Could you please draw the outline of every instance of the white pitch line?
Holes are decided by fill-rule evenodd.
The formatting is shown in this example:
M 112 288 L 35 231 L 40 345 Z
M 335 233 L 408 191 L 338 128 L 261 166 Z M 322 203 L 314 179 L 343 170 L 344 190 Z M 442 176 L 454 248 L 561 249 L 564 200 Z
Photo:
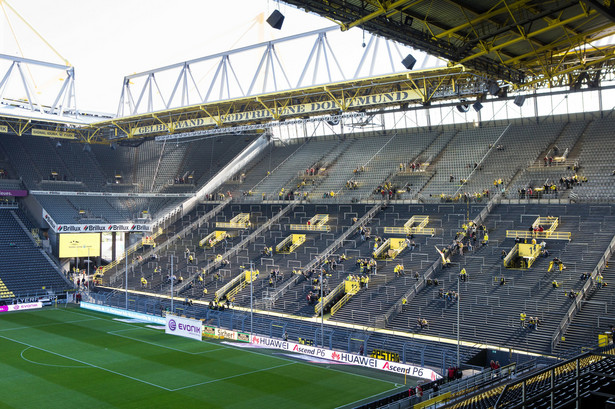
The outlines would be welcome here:
M 20 355 L 23 360 L 30 363 L 43 366 L 55 367 L 66 368 L 86 368 L 89 366 L 81 365 L 64 365 L 50 364 L 39 362 L 33 361 L 27 358 L 23 355 L 27 350 L 31 349 L 31 347 L 27 347 L 22 351 Z
M 364 378 L 372 380 L 375 378 L 366 375 L 350 372 L 340 370 L 333 367 L 316 365 L 305 362 L 296 361 L 290 358 L 283 357 L 279 356 L 267 355 L 257 351 L 246 348 L 241 350 L 251 354 L 254 354 L 272 359 L 277 359 L 283 361 L 291 362 L 323 369 L 332 370 L 339 373 L 340 372 L 351 376 Z M 132 324 L 126 323 L 119 321 L 113 321 L 107 318 L 98 317 L 94 317 L 94 319 L 103 320 L 109 322 L 114 322 L 136 328 L 145 328 Z M 65 310 L 68 312 L 84 316 L 92 316 L 77 311 Z M 223 348 L 237 350 L 240 348 L 228 345 L 223 346 Z M 379 381 L 387 383 L 394 384 L 394 382 L 378 379 Z M 204 340 L 200 342 L 210 344 L 214 343 Z M 158 331 L 153 329 L 147 329 L 153 331 Z
M 4 336 L 0 336 L 1 338 L 20 344 L 33 348 L 71 360 L 82 364 L 120 376 L 155 387 L 168 391 L 173 391 L 173 390 L 150 382 L 140 379 L 115 371 L 105 368 L 83 361 L 70 357 L 33 345 L 20 341 L 9 338 Z
M 388 393 L 399 388 L 398 386 L 395 387 L 390 389 L 370 396 L 365 398 L 360 399 L 353 402 L 347 403 L 349 404 L 344 404 L 335 408 L 336 409 L 344 408 L 350 406 L 352 406 L 357 403 L 362 401 L 369 400 L 380 395 L 383 395 Z M 384 395 L 383 398 L 385 397 Z
M 278 368 L 293 365 L 296 363 L 295 362 L 288 363 L 280 365 L 267 368 L 263 368 L 261 369 L 234 375 L 222 378 L 214 379 L 207 381 L 173 389 L 170 391 L 177 391 L 193 387 L 217 382 L 235 378 L 256 373 L 267 371 Z
M 52 323 L 42 324 L 30 326 L 15 327 L 11 328 L 0 329 L 0 332 L 10 331 L 14 330 L 25 329 L 29 329 L 43 327 L 58 325 L 66 324 L 83 322 L 95 320 L 99 318 L 91 318 L 89 319 L 78 320 Z
M 159 344 L 143 340 L 136 338 L 118 334 L 115 332 L 132 331 L 130 330 L 143 329 L 141 328 L 130 328 L 132 329 L 127 329 L 115 331 L 110 331 L 106 333 L 108 334 L 144 343 L 162 348 L 193 355 L 197 355 L 226 349 L 227 348 L 217 348 L 210 350 L 198 352 L 191 352 Z

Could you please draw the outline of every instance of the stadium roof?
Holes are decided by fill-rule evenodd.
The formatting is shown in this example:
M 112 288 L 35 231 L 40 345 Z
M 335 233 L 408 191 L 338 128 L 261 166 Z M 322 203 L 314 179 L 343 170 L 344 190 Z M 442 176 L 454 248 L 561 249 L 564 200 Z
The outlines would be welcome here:
M 537 0 L 410 0 L 390 1 L 366 0 L 284 0 L 289 4 L 323 16 L 337 23 L 342 31 L 357 27 L 447 60 L 449 66 L 424 69 L 417 69 L 391 74 L 341 80 L 331 80 L 327 83 L 304 85 L 282 90 L 247 93 L 238 97 L 173 106 L 169 103 L 161 109 L 142 103 L 148 110 L 112 118 L 98 114 L 76 115 L 77 109 L 72 109 L 70 87 L 62 87 L 56 101 L 69 100 L 65 107 L 58 102 L 40 112 L 66 112 L 72 119 L 60 115 L 56 123 L 44 124 L 48 118 L 0 111 L 0 127 L 21 134 L 42 127 L 48 137 L 71 137 L 81 142 L 106 143 L 128 139 L 161 138 L 199 133 L 233 131 L 232 127 L 253 126 L 296 119 L 395 107 L 406 109 L 410 104 L 427 105 L 436 100 L 482 100 L 488 95 L 506 96 L 507 90 L 529 90 L 537 88 L 569 87 L 575 89 L 582 86 L 597 88 L 605 77 L 613 72 L 615 46 L 611 40 L 615 30 L 615 5 L 607 6 L 597 0 L 578 1 L 566 0 L 541 1 Z M 153 76 L 154 69 L 134 99 L 137 107 L 143 96 L 155 97 L 159 90 Z M 226 67 L 229 53 L 221 53 L 222 61 L 217 68 Z M 125 88 L 130 86 L 133 75 L 125 77 Z M 188 73 L 189 61 L 180 64 Z M 272 50 L 273 41 L 264 43 Z
M 592 42 L 611 36 L 615 29 L 615 6 L 613 2 L 594 0 L 407 0 L 392 1 L 364 0 L 283 0 L 287 3 L 333 20 L 344 30 L 357 26 L 369 31 L 446 59 L 455 64 L 460 64 L 494 78 L 520 86 L 539 84 L 544 86 L 573 85 L 576 81 L 588 79 L 581 73 L 612 67 L 614 45 L 598 47 Z

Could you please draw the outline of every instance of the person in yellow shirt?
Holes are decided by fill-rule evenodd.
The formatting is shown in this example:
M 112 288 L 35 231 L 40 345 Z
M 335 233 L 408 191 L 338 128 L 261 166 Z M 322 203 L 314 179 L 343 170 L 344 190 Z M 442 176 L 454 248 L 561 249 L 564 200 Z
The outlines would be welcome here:
M 141 287 L 143 288 L 147 287 L 147 280 L 143 277 L 141 277 Z

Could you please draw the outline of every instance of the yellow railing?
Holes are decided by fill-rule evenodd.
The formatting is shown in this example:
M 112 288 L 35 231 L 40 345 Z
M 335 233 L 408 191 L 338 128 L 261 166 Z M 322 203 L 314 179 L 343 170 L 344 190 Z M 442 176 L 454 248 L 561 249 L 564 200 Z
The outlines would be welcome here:
M 101 269 L 103 274 L 111 269 L 116 266 L 124 260 L 124 258 L 129 256 L 142 247 L 143 247 L 143 241 L 141 240 L 128 248 L 125 252 L 123 256 L 102 267 Z M 152 240 L 158 237 L 163 232 L 162 228 L 158 228 L 151 236 Z
M 406 239 L 394 238 L 389 238 L 379 247 L 373 252 L 373 258 L 389 258 L 393 259 L 402 251 L 407 247 Z
M 505 267 L 509 268 L 511 260 L 516 256 L 522 257 L 521 268 L 523 269 L 530 268 L 540 254 L 541 250 L 541 246 L 537 244 L 535 245 L 522 243 L 520 244 L 516 244 L 511 250 L 508 255 L 504 258 L 503 263 Z
M 506 238 L 514 238 L 529 239 L 533 238 L 538 239 L 548 239 L 567 240 L 571 239 L 571 232 L 552 232 L 546 230 L 542 232 L 532 232 L 524 230 L 506 230 Z
M 226 294 L 227 299 L 231 299 L 231 298 L 235 297 L 236 294 L 247 286 L 247 282 L 246 280 L 242 280 L 240 283 Z
M 404 225 L 403 227 L 385 227 L 384 230 L 385 233 L 394 234 L 402 234 L 406 235 L 410 234 L 425 235 L 435 235 L 435 229 L 425 227 L 429 222 L 429 216 L 421 215 L 415 215 L 410 218 Z
M 429 222 L 429 216 L 421 215 L 415 215 L 410 218 L 404 225 L 404 227 L 408 228 L 412 228 L 412 227 L 420 229 L 424 228 Z
M 215 292 L 214 296 L 216 301 L 219 301 L 226 293 L 230 291 L 230 289 L 236 285 L 238 285 L 241 281 L 245 279 L 245 276 L 243 272 L 237 276 L 230 281 L 217 291 Z
M 429 235 L 433 236 L 435 233 L 435 228 L 418 228 L 414 227 L 410 228 L 404 227 L 384 227 L 384 233 L 393 234 L 401 234 L 406 235 L 410 234 L 419 235 Z
M 341 283 L 322 300 L 322 305 L 320 301 L 315 305 L 315 314 L 319 314 L 321 310 L 321 305 L 325 306 L 329 303 L 337 296 L 342 292 L 344 291 L 345 285 L 345 281 L 342 281 Z
M 227 299 L 234 297 L 237 293 L 246 287 L 248 283 L 249 283 L 259 276 L 259 270 L 244 270 L 237 276 L 213 294 L 216 302 L 220 301 L 226 294 Z
M 228 237 L 228 235 L 226 231 L 214 231 L 206 236 L 206 237 L 199 241 L 199 246 L 202 247 L 206 244 L 209 247 L 213 247 L 218 243 Z
M 281 242 L 277 245 L 276 246 L 276 252 L 280 253 L 282 249 L 286 247 L 286 246 L 292 239 L 292 235 L 289 235 Z
M 318 214 L 311 218 L 308 224 L 291 224 L 290 227 L 291 230 L 296 230 L 317 231 L 330 231 L 330 226 L 325 225 L 329 220 L 329 214 Z
M 292 234 L 287 237 L 280 243 L 276 247 L 276 252 L 281 253 L 287 253 L 285 254 L 291 253 L 305 242 L 306 238 L 305 234 Z
M 518 244 L 514 244 L 516 245 L 509 251 L 508 255 L 504 258 L 503 263 L 504 266 L 507 267 L 509 266 L 510 262 L 518 253 Z
M 42 243 L 42 242 L 39 236 L 39 229 L 37 228 L 32 228 L 31 231 L 32 236 L 38 248 L 39 247 L 40 247 Z
M 330 231 L 330 226 L 326 225 L 320 225 L 314 226 L 316 225 L 298 224 L 291 224 L 290 226 L 290 230 L 309 231 L 323 231 L 327 232 Z
M 225 228 L 240 228 L 238 229 L 250 228 L 251 224 L 249 218 L 250 220 L 250 213 L 241 213 L 233 218 L 232 218 L 230 222 L 216 222 L 216 227 Z
M 346 302 L 355 294 L 347 293 L 331 308 L 331 316 L 333 316 L 342 306 L 346 304 Z

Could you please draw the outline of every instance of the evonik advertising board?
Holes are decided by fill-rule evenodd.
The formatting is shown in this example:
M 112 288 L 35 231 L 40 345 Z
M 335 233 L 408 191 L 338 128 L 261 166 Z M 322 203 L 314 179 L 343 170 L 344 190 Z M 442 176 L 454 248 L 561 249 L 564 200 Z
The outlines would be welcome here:
M 43 305 L 41 301 L 36 302 L 28 303 L 15 304 L 0 306 L 0 312 L 18 311 L 23 310 L 39 309 L 43 307 Z
M 167 315 L 166 318 L 165 333 L 199 340 L 202 340 L 202 322 L 198 320 L 170 315 Z
M 279 349 L 319 358 L 326 359 L 346 364 L 356 365 L 385 371 L 400 374 L 416 377 L 433 381 L 441 378 L 441 376 L 431 369 L 368 357 L 360 355 L 341 352 L 285 341 L 265 337 L 255 336 L 251 336 L 251 343 L 256 345 Z

